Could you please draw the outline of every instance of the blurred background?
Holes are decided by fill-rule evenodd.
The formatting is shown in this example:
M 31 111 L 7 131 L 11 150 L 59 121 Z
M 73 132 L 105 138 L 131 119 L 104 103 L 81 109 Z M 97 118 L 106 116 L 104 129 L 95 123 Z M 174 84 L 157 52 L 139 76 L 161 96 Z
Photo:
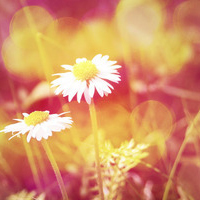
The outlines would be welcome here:
M 189 128 L 192 135 L 184 151 L 173 181 L 174 185 L 168 199 L 198 199 L 200 195 L 200 159 L 199 135 L 200 81 L 200 1 L 196 0 L 63 0 L 56 1 L 52 0 L 0 0 L 0 45 L 1 49 L 0 62 L 0 130 L 15 121 L 11 119 L 22 118 L 21 113 L 25 112 L 29 113 L 36 110 L 48 110 L 52 113 L 59 113 L 69 110 L 74 122 L 72 129 L 54 134 L 48 141 L 62 174 L 70 199 L 90 199 L 90 189 L 92 185 L 87 178 L 87 171 L 93 164 L 93 141 L 88 106 L 84 100 L 79 104 L 75 100 L 69 103 L 66 98 L 54 95 L 54 89 L 50 88 L 50 83 L 54 78 L 51 74 L 65 72 L 59 65 L 66 64 L 74 65 L 76 58 L 86 57 L 91 60 L 96 54 L 109 55 L 111 60 L 116 60 L 122 67 L 119 71 L 122 81 L 118 84 L 113 84 L 115 90 L 107 97 L 101 98 L 97 95 L 94 95 L 101 141 L 108 141 L 117 149 L 123 142 L 134 139 L 135 144 L 143 143 L 149 145 L 148 156 L 144 159 L 146 164 L 141 163 L 129 170 L 126 177 L 140 194 L 134 193 L 128 183 L 123 185 L 119 199 L 143 199 L 150 200 L 161 199 L 164 191 L 166 181 L 181 144 Z M 61 199 L 61 195 L 51 166 L 40 143 L 32 139 L 28 146 L 20 137 L 7 141 L 11 134 L 0 133 L 0 199 L 17 199 L 17 195 L 22 198 L 33 198 L 35 194 L 40 199 Z M 31 158 L 35 161 L 38 175 L 34 175 L 31 170 L 30 160 L 27 156 L 27 152 L 31 152 Z M 34 183 L 39 181 L 39 187 Z

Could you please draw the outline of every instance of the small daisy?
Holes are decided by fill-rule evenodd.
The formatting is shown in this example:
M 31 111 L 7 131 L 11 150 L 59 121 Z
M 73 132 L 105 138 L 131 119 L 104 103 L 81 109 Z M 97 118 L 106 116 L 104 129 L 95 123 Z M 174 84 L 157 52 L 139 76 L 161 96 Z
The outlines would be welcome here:
M 91 102 L 91 98 L 93 98 L 95 90 L 95 88 L 101 97 L 110 93 L 111 93 L 111 89 L 114 89 L 112 85 L 108 81 L 117 83 L 121 80 L 119 75 L 117 69 L 122 67 L 119 65 L 115 65 L 116 61 L 108 61 L 109 56 L 105 55 L 97 54 L 92 60 L 88 60 L 85 58 L 80 58 L 76 59 L 76 64 L 72 65 L 74 66 L 68 65 L 60 65 L 64 68 L 69 72 L 54 74 L 55 75 L 60 75 L 60 77 L 51 82 L 53 88 L 54 87 L 59 86 L 55 91 L 56 96 L 57 95 L 62 92 L 63 96 L 68 96 L 69 103 L 77 93 L 77 101 L 80 103 L 82 95 L 84 94 L 85 99 L 88 104 L 92 103 Z
M 31 138 L 31 137 L 36 138 L 39 142 L 42 138 L 46 139 L 50 136 L 52 136 L 52 132 L 60 132 L 60 131 L 71 127 L 72 121 L 71 117 L 59 117 L 62 115 L 66 113 L 66 112 L 59 114 L 49 114 L 49 111 L 35 111 L 29 114 L 25 113 L 23 113 L 24 119 L 14 119 L 19 122 L 17 123 L 6 126 L 1 132 L 6 132 L 4 133 L 11 132 L 19 132 L 9 138 L 9 140 L 14 137 L 21 134 L 26 134 L 24 133 L 29 132 L 27 138 L 27 142 L 29 142 Z

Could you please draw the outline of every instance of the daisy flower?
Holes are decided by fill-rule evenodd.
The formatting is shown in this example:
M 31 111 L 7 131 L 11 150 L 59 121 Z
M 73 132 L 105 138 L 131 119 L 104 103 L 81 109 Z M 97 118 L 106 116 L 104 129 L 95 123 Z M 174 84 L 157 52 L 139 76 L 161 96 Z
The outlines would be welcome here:
M 46 139 L 50 136 L 52 136 L 52 132 L 60 132 L 60 131 L 71 127 L 72 121 L 71 117 L 59 117 L 62 115 L 66 113 L 66 112 L 59 114 L 49 114 L 49 111 L 35 111 L 29 114 L 25 113 L 23 113 L 24 119 L 14 119 L 19 122 L 17 123 L 6 126 L 1 132 L 6 132 L 4 133 L 11 132 L 19 132 L 9 138 L 9 140 L 14 137 L 21 134 L 26 134 L 24 133 L 29 132 L 27 138 L 27 142 L 29 142 L 31 138 L 36 138 L 39 142 L 42 138 Z
M 101 54 L 97 54 L 92 60 L 88 60 L 85 58 L 80 58 L 76 59 L 76 64 L 72 65 L 74 66 L 68 65 L 60 65 L 68 72 L 64 73 L 53 74 L 55 75 L 59 75 L 60 77 L 51 82 L 52 87 L 57 87 L 55 94 L 57 95 L 62 92 L 63 96 L 68 96 L 69 103 L 77 93 L 77 101 L 80 103 L 82 95 L 84 94 L 85 99 L 88 104 L 90 104 L 95 92 L 95 88 L 101 97 L 111 93 L 111 89 L 114 89 L 112 85 L 108 81 L 117 83 L 121 80 L 119 75 L 117 69 L 122 67 L 119 65 L 115 65 L 117 61 L 112 61 L 108 60 L 109 56 L 108 55 L 102 56 Z

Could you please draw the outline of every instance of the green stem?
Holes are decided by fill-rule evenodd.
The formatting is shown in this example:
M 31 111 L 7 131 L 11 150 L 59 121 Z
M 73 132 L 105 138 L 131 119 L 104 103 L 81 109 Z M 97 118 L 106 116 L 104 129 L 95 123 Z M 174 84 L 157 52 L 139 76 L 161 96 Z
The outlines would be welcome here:
M 39 192 L 42 188 L 39 177 L 36 165 L 34 159 L 32 151 L 29 145 L 26 140 L 25 136 L 23 134 L 22 136 L 22 140 L 24 145 L 28 160 L 33 176 L 33 179 L 36 185 L 39 190 Z
M 167 200 L 169 191 L 171 186 L 173 177 L 176 171 L 177 166 L 179 162 L 184 149 L 187 143 L 188 136 L 186 136 L 183 141 L 180 148 L 174 163 L 169 176 L 165 189 L 162 200 Z
M 101 172 L 100 162 L 99 153 L 99 148 L 98 137 L 98 133 L 97 120 L 95 106 L 93 100 L 89 106 L 90 114 L 90 115 L 92 127 L 92 129 L 94 137 L 94 143 L 95 153 L 96 163 L 98 179 L 98 183 L 100 198 L 102 200 L 104 200 L 103 186 Z
M 51 164 L 55 174 L 58 184 L 62 194 L 62 199 L 65 200 L 69 200 L 65 187 L 64 183 L 62 178 L 57 164 L 54 157 L 52 152 L 46 140 L 43 140 L 42 143 L 44 149 L 46 153 Z

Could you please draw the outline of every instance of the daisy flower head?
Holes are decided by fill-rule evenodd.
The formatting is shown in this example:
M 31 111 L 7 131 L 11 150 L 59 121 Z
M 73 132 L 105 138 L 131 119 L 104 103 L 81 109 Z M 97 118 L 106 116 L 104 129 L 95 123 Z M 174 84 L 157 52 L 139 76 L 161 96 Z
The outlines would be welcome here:
M 52 132 L 60 132 L 60 131 L 71 127 L 72 121 L 71 117 L 60 117 L 60 116 L 65 114 L 66 112 L 59 114 L 49 114 L 49 111 L 35 111 L 29 114 L 25 113 L 23 113 L 24 119 L 14 119 L 19 122 L 6 126 L 1 132 L 6 132 L 4 133 L 13 132 L 11 133 L 18 132 L 16 134 L 9 138 L 9 140 L 18 135 L 27 133 L 28 131 L 27 142 L 29 142 L 31 138 L 36 138 L 39 142 L 42 138 L 46 139 L 50 136 L 52 136 Z
M 88 60 L 85 58 L 80 58 L 76 59 L 76 63 L 73 66 L 69 65 L 60 65 L 68 71 L 65 73 L 53 74 L 55 75 L 59 75 L 60 77 L 51 82 L 52 87 L 57 87 L 54 94 L 58 95 L 61 91 L 64 97 L 68 96 L 69 103 L 77 93 L 77 101 L 80 103 L 82 95 L 84 95 L 86 102 L 90 104 L 95 92 L 95 89 L 101 97 L 111 93 L 111 89 L 114 89 L 112 85 L 107 81 L 118 83 L 121 79 L 117 69 L 122 67 L 119 65 L 115 65 L 117 61 L 108 60 L 109 56 L 108 55 L 102 56 L 101 54 L 97 54 L 92 60 Z

